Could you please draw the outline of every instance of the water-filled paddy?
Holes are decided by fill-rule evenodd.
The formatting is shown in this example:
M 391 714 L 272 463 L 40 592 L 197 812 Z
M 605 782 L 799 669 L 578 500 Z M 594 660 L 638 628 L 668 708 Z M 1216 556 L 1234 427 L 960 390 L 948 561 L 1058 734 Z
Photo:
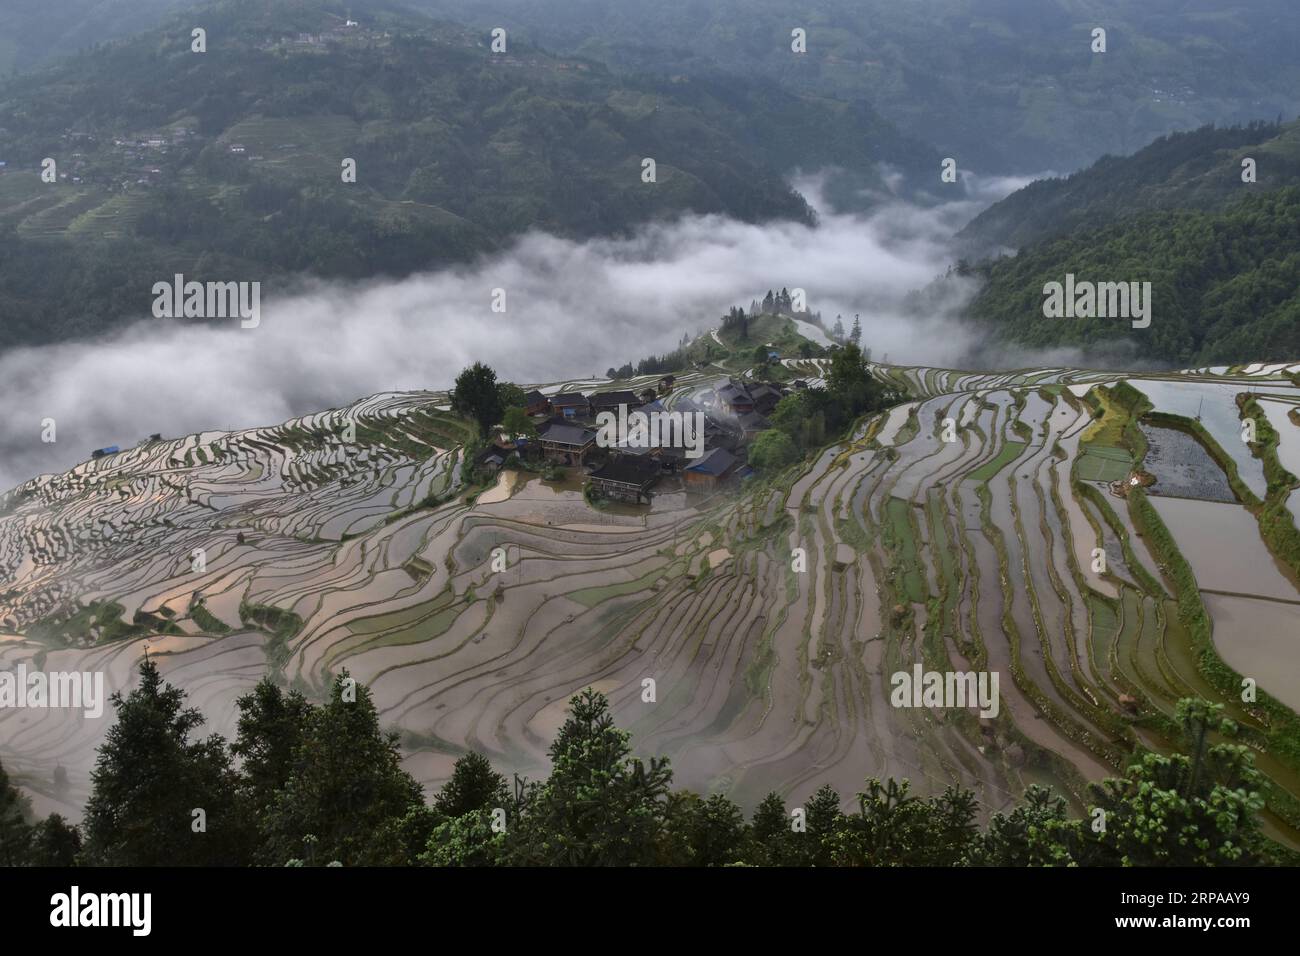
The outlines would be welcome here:
M 1216 650 L 1226 663 L 1243 676 L 1255 678 L 1259 686 L 1295 710 L 1300 710 L 1300 625 L 1300 606 L 1272 601 L 1213 594 L 1202 597 L 1213 622 L 1213 638 Z
M 1260 535 L 1255 518 L 1240 505 L 1200 501 L 1190 499 L 1152 497 L 1151 501 L 1174 537 L 1179 549 L 1191 566 L 1200 589 L 1296 600 L 1300 600 L 1300 594 L 1282 573 Z

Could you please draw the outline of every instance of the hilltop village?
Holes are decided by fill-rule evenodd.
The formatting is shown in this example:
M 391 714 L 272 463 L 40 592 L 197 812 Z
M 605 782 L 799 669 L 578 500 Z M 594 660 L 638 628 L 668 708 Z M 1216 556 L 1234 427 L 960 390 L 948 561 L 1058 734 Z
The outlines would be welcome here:
M 566 391 L 547 394 L 535 389 L 526 393 L 524 409 L 532 425 L 525 436 L 500 431 L 495 439 L 474 456 L 474 466 L 491 473 L 520 460 L 546 466 L 554 476 L 558 470 L 582 473 L 587 496 L 637 504 L 648 503 L 656 490 L 709 493 L 729 483 L 743 482 L 755 474 L 748 460 L 748 446 L 763 431 L 771 427 L 769 419 L 782 397 L 809 388 L 809 381 L 799 378 L 788 384 L 727 378 L 705 385 L 679 385 L 672 373 L 642 388 L 596 392 Z M 623 420 L 633 413 L 668 418 L 679 424 L 678 432 L 667 428 L 652 441 L 621 440 L 616 444 L 602 441 L 601 416 L 621 416 Z M 700 423 L 702 440 L 694 447 L 681 440 L 680 423 L 688 418 Z

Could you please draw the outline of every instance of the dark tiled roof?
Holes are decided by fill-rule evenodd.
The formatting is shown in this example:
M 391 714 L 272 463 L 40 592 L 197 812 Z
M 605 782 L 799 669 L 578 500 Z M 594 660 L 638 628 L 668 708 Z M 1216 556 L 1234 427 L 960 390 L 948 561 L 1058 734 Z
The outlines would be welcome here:
M 718 389 L 717 394 L 721 400 L 731 403 L 738 399 L 747 400 L 749 397 L 746 391 L 737 385 L 729 384 Z
M 770 427 L 766 418 L 755 412 L 748 412 L 737 416 L 737 420 L 741 427 L 747 430 L 761 430 Z
M 632 405 L 640 405 L 640 400 L 634 392 L 626 390 L 592 394 L 590 401 L 593 406 L 604 407 L 618 406 L 623 404 Z
M 612 459 L 588 476 L 590 478 L 641 487 L 658 478 L 660 469 L 657 464 L 633 457 L 620 456 Z
M 550 399 L 551 404 L 556 407 L 575 406 L 581 406 L 589 404 L 586 396 L 580 393 L 574 392 L 570 393 L 560 393 L 553 395 Z
M 725 449 L 719 448 L 714 448 L 702 457 L 686 467 L 687 471 L 704 474 L 719 476 L 726 472 L 736 461 L 735 456 Z
M 525 401 L 528 406 L 547 401 L 546 397 L 539 390 L 532 390 L 525 394 Z
M 540 441 L 582 446 L 595 440 L 597 434 L 593 431 L 579 426 L 565 424 L 547 423 L 539 432 Z

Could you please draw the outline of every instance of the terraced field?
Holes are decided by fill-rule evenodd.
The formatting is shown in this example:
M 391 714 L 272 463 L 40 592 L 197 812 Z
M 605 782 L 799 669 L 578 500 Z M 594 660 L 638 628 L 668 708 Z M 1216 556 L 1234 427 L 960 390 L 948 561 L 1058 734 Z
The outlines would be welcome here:
M 1294 843 L 1300 816 L 1300 736 L 1291 710 L 1297 672 L 1270 662 L 1294 659 L 1294 635 L 1278 634 L 1278 608 L 1300 609 L 1293 571 L 1283 563 L 1255 589 L 1227 576 L 1234 603 L 1223 605 L 1180 512 L 1233 507 L 1232 528 L 1254 527 L 1260 504 L 1167 497 L 1158 509 L 1125 481 L 1143 455 L 1107 374 L 1062 369 L 1000 374 L 878 366 L 874 373 L 912 396 L 782 476 L 709 496 L 664 495 L 650 508 L 593 509 L 572 482 L 550 485 L 531 473 L 510 474 L 490 490 L 461 487 L 458 445 L 465 433 L 438 392 L 387 394 L 277 427 L 156 442 L 24 484 L 0 500 L 0 666 L 106 670 L 109 687 L 123 687 L 145 651 L 228 733 L 233 699 L 269 669 L 314 692 L 342 667 L 371 688 L 387 722 L 401 731 L 408 767 L 426 786 L 441 782 L 466 747 L 486 751 L 499 767 L 537 775 L 568 696 L 590 684 L 606 692 L 640 752 L 669 754 L 682 785 L 723 790 L 747 806 L 774 788 L 800 800 L 824 782 L 852 794 L 868 775 L 908 777 L 921 792 L 960 782 L 975 789 L 987 810 L 1002 808 L 1031 782 L 1054 784 L 1083 805 L 1083 783 L 1111 773 L 1139 746 L 1165 750 L 1176 734 L 1170 719 L 1178 697 L 1200 694 L 1226 703 L 1273 783 L 1266 822 L 1273 833 Z M 0 755 L 43 805 L 77 816 L 95 744 L 108 724 L 67 712 L 0 712 Z M 890 706 L 891 675 L 920 663 L 928 670 L 992 670 L 1000 675 L 1001 713 Z M 1281 367 L 1159 377 L 1160 401 L 1183 382 L 1238 411 L 1232 397 L 1252 389 L 1293 404 L 1300 394 Z M 705 386 L 704 373 L 683 374 L 669 405 Z M 1258 680 L 1260 701 L 1243 702 L 1235 691 L 1243 674 Z M 57 764 L 70 770 L 72 789 L 57 795 L 48 783 Z M 785 363 L 814 382 L 824 367 L 812 359 Z M 1271 632 L 1218 651 L 1257 624 Z M 1257 558 L 1271 547 L 1263 537 L 1240 544 Z M 1209 615 L 1212 641 L 1198 631 L 1197 607 Z M 1238 461 L 1238 448 L 1219 449 L 1215 460 Z M 573 382 L 542 386 L 547 393 L 590 385 Z

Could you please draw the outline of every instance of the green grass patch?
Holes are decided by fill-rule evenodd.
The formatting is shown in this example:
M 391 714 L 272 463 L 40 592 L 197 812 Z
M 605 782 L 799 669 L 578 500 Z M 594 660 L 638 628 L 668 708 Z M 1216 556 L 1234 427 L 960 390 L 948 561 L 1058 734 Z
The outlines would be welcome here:
M 1008 440 L 1002 447 L 996 457 L 969 473 L 967 477 L 980 482 L 986 482 L 996 475 L 1009 464 L 1021 456 L 1028 444 L 1027 442 L 1012 440 Z
M 911 516 L 912 507 L 907 501 L 892 496 L 886 504 L 886 526 L 890 545 L 901 565 L 903 592 L 911 602 L 924 603 L 929 595 L 919 557 L 917 536 Z
M 1131 454 L 1123 447 L 1094 444 L 1086 447 L 1083 454 L 1077 459 L 1076 467 L 1078 479 L 1089 481 L 1105 481 L 1110 482 L 1122 480 L 1133 470 L 1133 460 Z
M 204 605 L 200 603 L 191 610 L 190 617 L 205 633 L 218 635 L 227 633 L 232 629 L 206 609 Z
M 650 572 L 640 578 L 623 583 L 587 588 L 569 593 L 565 596 L 587 607 L 592 608 L 610 599 L 640 592 L 648 589 L 660 578 L 666 576 L 667 570 L 660 568 Z

